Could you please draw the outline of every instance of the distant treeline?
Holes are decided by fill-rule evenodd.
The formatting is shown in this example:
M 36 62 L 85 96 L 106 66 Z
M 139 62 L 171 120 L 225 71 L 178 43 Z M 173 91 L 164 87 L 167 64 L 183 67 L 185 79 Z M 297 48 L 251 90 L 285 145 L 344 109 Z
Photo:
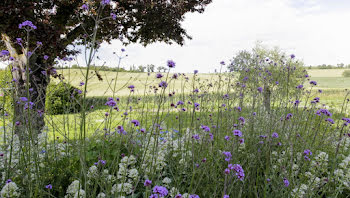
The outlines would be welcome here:
M 341 64 L 333 65 L 328 65 L 324 64 L 315 66 L 305 66 L 309 69 L 350 69 L 350 64 L 346 65 L 343 63 L 339 63 Z
M 118 67 L 101 66 L 90 66 L 90 69 L 95 70 L 102 71 L 127 72 L 133 72 L 137 73 L 144 72 L 166 72 L 167 70 L 167 68 L 162 66 L 156 67 L 155 65 L 149 64 L 151 65 L 141 66 L 143 65 L 137 66 L 133 65 L 128 68 L 130 69 L 126 69 L 121 67 L 117 68 Z M 69 67 L 67 66 L 62 68 L 65 69 L 86 69 L 86 67 L 75 65 L 73 65 Z

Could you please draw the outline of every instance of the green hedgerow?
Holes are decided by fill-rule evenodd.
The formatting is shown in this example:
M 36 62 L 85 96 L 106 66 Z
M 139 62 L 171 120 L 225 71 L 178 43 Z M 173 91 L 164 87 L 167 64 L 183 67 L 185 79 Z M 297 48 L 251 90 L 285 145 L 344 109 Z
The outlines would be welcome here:
M 342 74 L 343 77 L 350 77 L 350 70 L 345 70 Z

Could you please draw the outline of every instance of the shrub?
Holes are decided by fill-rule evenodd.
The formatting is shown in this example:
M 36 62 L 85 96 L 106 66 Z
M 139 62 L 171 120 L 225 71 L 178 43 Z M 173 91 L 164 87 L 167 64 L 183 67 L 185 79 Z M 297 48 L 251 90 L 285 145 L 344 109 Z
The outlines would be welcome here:
M 80 106 L 79 102 L 81 98 L 81 94 L 79 94 L 80 90 L 77 88 L 73 86 L 68 83 L 62 82 L 61 82 L 57 84 L 53 83 L 50 83 L 47 89 L 46 104 L 46 113 L 49 114 L 54 115 L 66 113 L 75 113 L 79 112 L 80 108 Z
M 343 77 L 350 77 L 350 70 L 345 70 L 342 74 Z
M 0 98 L 1 108 L 3 108 L 6 110 L 4 111 L 9 111 L 13 101 L 11 95 L 10 91 L 11 85 L 10 83 L 12 79 L 12 75 L 9 69 L 5 68 L 7 69 L 1 69 L 0 72 Z

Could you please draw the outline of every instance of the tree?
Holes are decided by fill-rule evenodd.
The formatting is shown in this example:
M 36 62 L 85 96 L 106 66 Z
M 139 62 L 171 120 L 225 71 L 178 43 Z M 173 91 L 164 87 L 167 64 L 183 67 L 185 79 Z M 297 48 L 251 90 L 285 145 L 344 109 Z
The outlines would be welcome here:
M 138 71 L 140 72 L 144 72 L 146 68 L 146 67 L 141 65 L 139 66 L 138 67 Z
M 294 95 L 293 90 L 308 76 L 304 67 L 303 62 L 296 60 L 294 55 L 288 56 L 277 47 L 270 49 L 258 42 L 255 47 L 250 51 L 246 51 L 246 50 L 238 52 L 238 54 L 234 56 L 231 62 L 228 66 L 229 71 L 236 72 L 238 75 L 238 82 L 246 87 L 242 91 L 247 89 L 252 91 L 246 93 L 258 93 L 255 91 L 259 88 L 264 96 L 264 105 L 266 110 L 270 112 L 270 101 L 271 93 L 276 90 L 277 85 L 279 88 L 280 95 L 289 98 Z M 240 102 L 243 103 L 243 97 Z M 243 92 L 242 95 L 246 95 Z
M 155 42 L 175 43 L 183 45 L 186 38 L 191 38 L 181 26 L 185 14 L 189 12 L 197 12 L 202 13 L 204 9 L 212 0 L 189 0 L 185 1 L 175 0 L 160 0 L 154 1 L 150 0 L 140 1 L 116 0 L 82 0 L 28 0 L 24 1 L 18 0 L 0 0 L 0 30 L 2 41 L 0 45 L 0 49 L 7 49 L 15 60 L 12 64 L 13 69 L 13 76 L 15 80 L 16 94 L 18 98 L 23 97 L 27 95 L 25 83 L 28 79 L 31 92 L 29 100 L 35 103 L 32 110 L 40 112 L 45 111 L 45 101 L 46 89 L 50 79 L 43 74 L 54 75 L 53 65 L 56 58 L 64 58 L 79 53 L 68 46 L 81 44 L 92 36 L 95 26 L 95 17 L 98 13 L 102 18 L 110 19 L 101 21 L 96 36 L 96 48 L 104 41 L 109 42 L 114 39 L 119 39 L 125 44 L 137 42 L 146 45 Z M 35 27 L 30 33 L 30 41 L 23 31 L 18 24 L 27 20 L 31 21 Z M 26 123 L 23 113 L 24 103 L 16 103 L 14 119 Z M 44 125 L 44 119 L 41 112 L 33 117 L 34 128 L 39 131 Z M 27 62 L 25 54 L 37 47 L 37 42 L 44 43 L 37 51 L 36 55 L 31 56 L 30 60 Z M 23 42 L 29 42 L 24 51 L 16 38 L 21 38 Z M 27 77 L 23 71 L 31 71 Z M 99 8 L 106 5 L 100 13 Z

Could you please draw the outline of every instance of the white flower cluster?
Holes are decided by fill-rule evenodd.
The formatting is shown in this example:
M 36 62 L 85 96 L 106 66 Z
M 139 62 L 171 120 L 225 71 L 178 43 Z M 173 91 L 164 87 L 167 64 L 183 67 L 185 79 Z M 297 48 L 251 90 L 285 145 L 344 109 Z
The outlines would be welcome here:
M 67 190 L 66 192 L 67 196 L 66 194 L 65 198 L 85 198 L 86 196 L 85 190 L 81 189 L 82 185 L 78 180 L 76 180 L 74 181 L 69 185 Z
M 112 194 L 119 193 L 124 193 L 127 195 L 132 193 L 134 188 L 133 186 L 139 178 L 139 174 L 137 170 L 138 169 L 135 169 L 136 160 L 135 156 L 131 155 L 132 156 L 124 156 L 119 164 L 119 169 L 117 174 L 117 178 L 119 182 L 118 184 L 114 184 L 111 191 Z
M 300 186 L 293 189 L 291 194 L 293 198 L 304 198 L 306 195 L 308 188 L 308 186 L 304 184 L 301 184 Z
M 15 198 L 20 197 L 19 189 L 15 183 L 13 182 L 9 182 L 7 183 L 6 183 L 4 187 L 2 189 L 0 195 L 1 193 L 1 197 L 6 198 Z
M 340 183 L 348 189 L 350 190 L 350 170 L 349 172 L 350 166 L 350 155 L 343 159 L 341 163 L 339 164 L 338 169 L 335 170 L 334 173 Z

